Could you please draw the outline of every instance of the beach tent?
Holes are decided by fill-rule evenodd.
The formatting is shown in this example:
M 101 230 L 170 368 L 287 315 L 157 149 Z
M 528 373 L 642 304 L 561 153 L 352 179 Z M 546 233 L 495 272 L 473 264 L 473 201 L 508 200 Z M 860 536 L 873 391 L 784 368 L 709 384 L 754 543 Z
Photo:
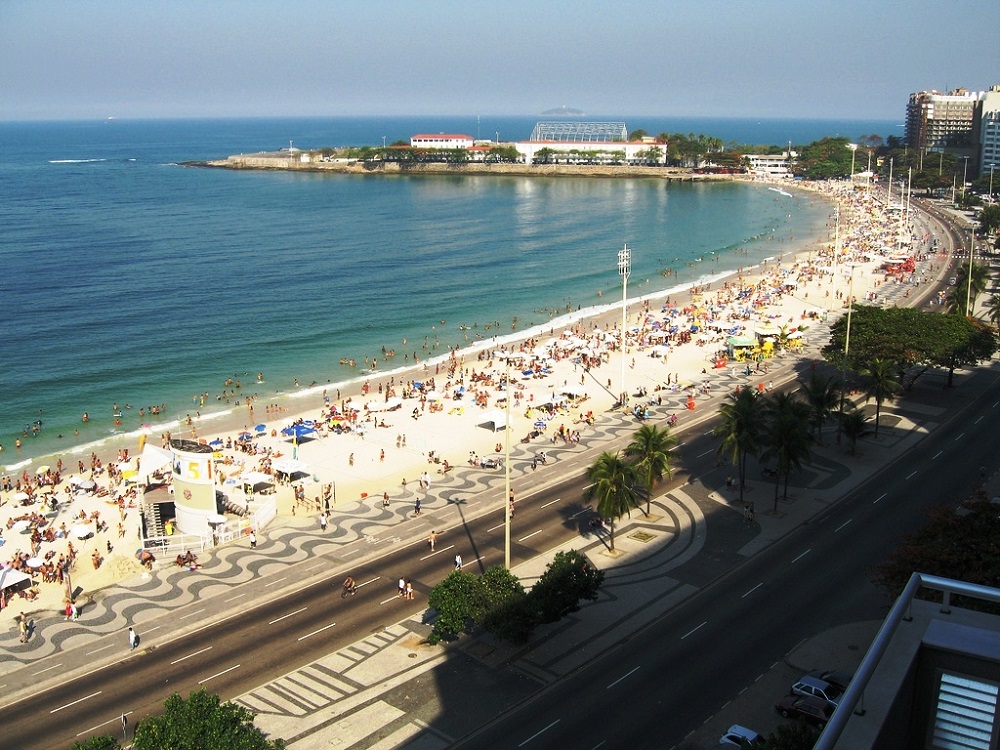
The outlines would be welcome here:
M 499 410 L 493 410 L 481 416 L 478 426 L 482 426 L 490 428 L 494 432 L 503 429 L 507 426 L 506 412 Z
M 147 442 L 144 446 L 138 462 L 139 472 L 137 476 L 137 480 L 147 482 L 150 476 L 155 472 L 171 464 L 171 455 L 170 451 L 154 446 Z
M 0 590 L 16 587 L 25 581 L 32 580 L 28 574 L 9 568 L 5 568 L 0 571 Z

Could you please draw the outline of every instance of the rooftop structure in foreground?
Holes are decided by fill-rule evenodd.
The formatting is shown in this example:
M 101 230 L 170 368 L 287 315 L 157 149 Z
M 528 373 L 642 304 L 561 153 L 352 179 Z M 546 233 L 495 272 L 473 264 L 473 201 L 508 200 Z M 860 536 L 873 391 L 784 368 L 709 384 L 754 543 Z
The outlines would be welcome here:
M 598 142 L 603 143 L 629 140 L 625 122 L 537 122 L 529 138 L 530 141 L 547 141 L 584 143 L 589 142 Z
M 815 745 L 813 750 L 892 750 L 914 748 L 929 750 L 997 750 L 1000 744 L 1000 617 L 955 606 L 951 597 L 1000 603 L 1000 589 L 915 573 L 892 608 L 828 724 Z M 942 600 L 938 603 L 914 599 L 918 589 L 937 591 Z

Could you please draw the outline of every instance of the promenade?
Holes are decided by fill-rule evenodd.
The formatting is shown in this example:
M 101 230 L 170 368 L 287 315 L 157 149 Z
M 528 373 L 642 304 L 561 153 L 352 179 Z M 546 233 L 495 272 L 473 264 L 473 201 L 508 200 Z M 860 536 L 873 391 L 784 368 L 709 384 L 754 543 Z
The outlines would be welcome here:
M 170 616 L 180 625 L 172 633 L 150 634 L 144 645 L 182 634 L 186 626 L 228 613 L 225 593 L 237 586 L 259 586 L 320 556 L 336 561 L 338 548 L 360 542 L 367 546 L 365 557 L 378 555 L 378 545 L 406 543 L 426 533 L 412 518 L 413 502 L 420 497 L 425 515 L 444 512 L 455 492 L 503 497 L 503 472 L 464 466 L 458 453 L 454 471 L 432 477 L 432 486 L 425 492 L 413 481 L 426 464 L 426 450 L 434 440 L 413 448 L 411 435 L 408 463 L 395 460 L 381 474 L 387 484 L 397 471 L 412 478 L 404 487 L 393 482 L 390 507 L 374 501 L 380 488 L 366 475 L 335 507 L 331 515 L 333 533 L 322 534 L 312 507 L 298 505 L 290 491 L 279 496 L 279 518 L 261 533 L 255 550 L 244 540 L 201 555 L 196 572 L 159 563 L 152 572 L 138 570 L 109 588 L 86 587 L 80 601 L 83 616 L 74 622 L 21 605 L 37 624 L 29 644 L 20 644 L 13 628 L 0 635 L 0 677 L 8 703 L 39 688 L 40 682 L 90 670 L 110 657 L 108 649 L 132 623 L 140 627 Z M 759 507 L 755 523 L 748 528 L 733 493 L 726 490 L 727 467 L 669 484 L 648 518 L 638 511 L 620 522 L 615 540 L 622 556 L 605 555 L 605 543 L 595 537 L 575 539 L 564 546 L 586 552 L 607 574 L 601 598 L 549 633 L 539 632 L 528 649 L 512 649 L 487 638 L 464 639 L 458 646 L 472 666 L 494 675 L 513 664 L 529 682 L 510 686 L 511 696 L 566 675 L 614 640 L 616 627 L 628 631 L 651 621 L 700 588 L 674 572 L 696 559 L 704 544 L 711 517 L 718 543 L 740 556 L 752 555 L 821 511 L 942 416 L 941 410 L 900 404 L 883 409 L 887 437 L 865 443 L 861 456 L 848 458 L 833 444 L 819 449 L 813 468 L 793 480 L 797 500 L 772 516 Z M 343 747 L 445 747 L 455 736 L 419 717 L 435 699 L 425 694 L 417 712 L 384 697 L 402 686 L 420 685 L 421 676 L 438 667 L 452 650 L 424 644 L 428 628 L 420 613 L 392 624 L 362 641 L 237 698 L 259 714 L 258 726 L 292 741 L 292 748 L 326 747 L 335 737 Z M 689 409 L 690 387 L 655 391 L 659 403 L 646 403 L 655 421 L 679 414 L 678 437 L 695 434 L 736 386 L 755 387 L 765 379 L 776 389 L 794 378 L 797 363 L 818 357 L 831 319 L 813 319 L 802 352 L 775 356 L 766 374 L 736 366 L 713 369 L 703 353 L 690 357 L 682 370 L 688 385 L 695 384 L 696 409 Z M 581 471 L 596 452 L 626 443 L 638 424 L 633 416 L 610 408 L 614 393 L 593 388 L 594 424 L 581 428 L 579 441 L 516 442 L 511 448 L 519 502 L 527 502 L 567 471 Z M 378 481 L 378 442 L 357 438 L 355 450 Z M 551 553 L 516 567 L 514 571 L 528 586 L 551 558 Z M 883 304 L 905 303 L 912 286 L 897 283 L 880 289 Z M 646 368 L 634 374 L 659 384 L 672 365 L 639 360 Z M 438 412 L 441 441 L 451 445 L 456 420 Z M 784 298 L 785 314 L 808 303 L 805 296 Z M 530 464 L 539 450 L 547 450 L 550 462 L 534 471 Z M 497 439 L 472 432 L 485 455 Z M 618 380 L 614 354 L 600 376 Z M 315 459 L 300 445 L 302 457 L 323 468 L 317 439 Z M 824 286 L 805 283 L 800 294 L 818 294 Z M 850 669 L 847 656 L 838 652 L 836 667 Z M 374 490 L 367 499 L 350 497 L 363 487 Z M 331 468 L 341 472 L 345 456 L 330 459 Z M 183 621 L 194 610 L 198 620 Z

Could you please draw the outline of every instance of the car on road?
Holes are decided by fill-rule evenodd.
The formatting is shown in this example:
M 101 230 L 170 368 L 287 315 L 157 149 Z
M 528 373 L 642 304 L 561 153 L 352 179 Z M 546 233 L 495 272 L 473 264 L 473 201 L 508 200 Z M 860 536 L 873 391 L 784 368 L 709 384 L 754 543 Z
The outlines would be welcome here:
M 756 731 L 740 725 L 733 725 L 719 738 L 719 746 L 724 747 L 754 747 L 764 744 L 764 738 Z
M 808 696 L 793 695 L 784 697 L 776 704 L 775 709 L 784 718 L 797 718 L 813 724 L 822 729 L 826 725 L 836 708 L 824 700 Z
M 838 706 L 843 693 L 842 689 L 825 680 L 807 675 L 791 685 L 790 694 L 817 698 L 829 703 L 834 707 Z
M 837 688 L 842 692 L 845 692 L 848 686 L 853 679 L 854 675 L 850 673 L 838 670 L 815 670 L 808 673 L 808 677 L 814 678 L 825 681 Z

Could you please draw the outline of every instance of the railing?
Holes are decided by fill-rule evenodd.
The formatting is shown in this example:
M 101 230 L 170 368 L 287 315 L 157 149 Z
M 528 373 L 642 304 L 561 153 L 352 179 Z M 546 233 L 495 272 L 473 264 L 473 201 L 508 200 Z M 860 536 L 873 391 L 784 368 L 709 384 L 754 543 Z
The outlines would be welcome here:
M 912 602 L 919 588 L 926 588 L 943 592 L 943 599 L 940 612 L 950 614 L 950 596 L 954 594 L 1000 603 L 1000 590 L 984 586 L 926 574 L 914 573 L 893 606 L 855 674 L 833 715 L 812 750 L 833 750 L 862 696 L 874 672 L 892 640 L 899 625 L 905 619 L 909 619 Z

